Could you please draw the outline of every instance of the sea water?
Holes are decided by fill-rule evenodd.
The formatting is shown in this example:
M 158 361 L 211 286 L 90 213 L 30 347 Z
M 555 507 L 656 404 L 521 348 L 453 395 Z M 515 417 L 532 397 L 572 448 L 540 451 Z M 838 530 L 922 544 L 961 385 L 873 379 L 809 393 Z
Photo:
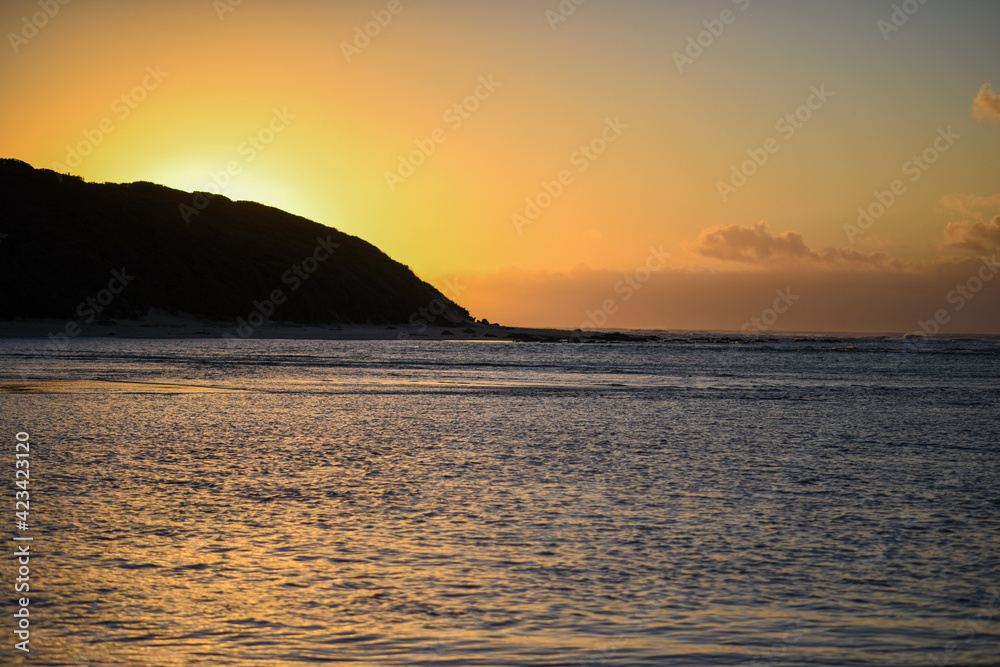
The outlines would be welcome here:
M 41 340 L 0 341 L 0 421 L 4 429 L 5 543 L 0 563 L 8 604 L 14 600 L 14 434 L 30 433 L 31 549 L 31 654 L 15 650 L 13 605 L 0 621 L 2 663 L 37 665 L 883 665 L 996 665 L 1000 658 L 1000 339 L 673 335 L 651 343 L 550 344 L 495 342 L 178 341 L 74 340 L 58 351 Z

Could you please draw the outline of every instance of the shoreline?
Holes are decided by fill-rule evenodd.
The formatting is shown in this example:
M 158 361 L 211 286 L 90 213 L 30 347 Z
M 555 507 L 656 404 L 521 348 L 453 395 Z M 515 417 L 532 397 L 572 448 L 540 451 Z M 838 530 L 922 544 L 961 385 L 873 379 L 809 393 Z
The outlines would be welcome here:
M 609 340 L 644 341 L 658 338 L 652 335 L 594 331 L 584 332 L 550 328 L 507 327 L 495 324 L 463 323 L 446 326 L 432 325 L 313 325 L 267 322 L 260 326 L 239 331 L 236 322 L 214 322 L 180 317 L 156 316 L 140 320 L 117 320 L 83 325 L 77 322 L 49 319 L 0 322 L 0 339 L 49 339 L 61 341 L 76 338 L 152 339 L 321 340 L 367 341 L 420 340 L 554 342 L 572 340 Z
M 496 324 L 462 323 L 451 325 L 309 325 L 275 322 L 266 322 L 260 326 L 237 331 L 238 323 L 206 320 L 156 313 L 141 320 L 115 320 L 85 324 L 75 320 L 35 319 L 0 322 L 0 340 L 21 339 L 45 339 L 64 341 L 75 338 L 96 339 L 100 338 L 169 340 L 192 339 L 280 340 L 411 341 L 427 340 L 529 342 L 626 342 L 734 340 L 757 340 L 797 338 L 815 341 L 872 338 L 900 339 L 925 338 L 995 338 L 997 334 L 954 334 L 927 336 L 919 332 L 793 332 L 775 331 L 756 334 L 736 331 L 648 330 L 579 330 L 506 326 Z

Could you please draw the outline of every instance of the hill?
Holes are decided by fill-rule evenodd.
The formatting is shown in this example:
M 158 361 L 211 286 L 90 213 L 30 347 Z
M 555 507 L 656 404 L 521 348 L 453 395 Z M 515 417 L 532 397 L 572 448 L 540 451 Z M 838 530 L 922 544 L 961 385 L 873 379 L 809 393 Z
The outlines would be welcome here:
M 143 318 L 153 309 L 217 321 L 267 319 L 298 324 L 399 324 L 432 317 L 435 324 L 458 324 L 471 321 L 469 313 L 368 242 L 279 209 L 216 195 L 189 193 L 146 182 L 126 184 L 92 183 L 9 159 L 0 159 L 0 279 L 4 288 L 0 308 L 0 320 L 29 319 L 79 319 L 83 323 Z

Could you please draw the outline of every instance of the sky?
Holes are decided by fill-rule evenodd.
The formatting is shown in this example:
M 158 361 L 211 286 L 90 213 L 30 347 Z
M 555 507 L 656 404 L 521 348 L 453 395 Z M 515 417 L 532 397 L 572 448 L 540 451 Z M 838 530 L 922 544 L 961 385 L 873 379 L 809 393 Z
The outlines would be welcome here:
M 273 205 L 372 242 L 480 318 L 518 326 L 703 330 L 1000 333 L 1000 62 L 1000 3 L 990 0 L 491 0 L 341 0 L 336 2 L 243 0 L 6 0 L 0 9 L 5 44 L 0 49 L 0 155 L 100 182 L 149 181 Z

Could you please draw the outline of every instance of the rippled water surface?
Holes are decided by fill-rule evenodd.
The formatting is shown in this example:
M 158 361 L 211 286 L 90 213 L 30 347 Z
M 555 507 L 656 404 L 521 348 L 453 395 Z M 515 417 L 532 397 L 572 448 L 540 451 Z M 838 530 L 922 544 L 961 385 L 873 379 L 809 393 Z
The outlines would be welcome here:
M 1000 661 L 1000 344 L 996 339 L 940 340 L 781 338 L 754 341 L 689 336 L 649 344 L 249 341 L 233 348 L 221 341 L 74 341 L 66 351 L 39 357 L 43 340 L 0 340 L 0 408 L 5 431 L 4 470 L 13 470 L 13 433 L 31 433 L 32 634 L 30 658 L 13 654 L 9 613 L 2 622 L 2 662 L 41 665 L 774 665 L 997 665 Z M 2 558 L 5 589 L 14 576 L 11 557 Z

